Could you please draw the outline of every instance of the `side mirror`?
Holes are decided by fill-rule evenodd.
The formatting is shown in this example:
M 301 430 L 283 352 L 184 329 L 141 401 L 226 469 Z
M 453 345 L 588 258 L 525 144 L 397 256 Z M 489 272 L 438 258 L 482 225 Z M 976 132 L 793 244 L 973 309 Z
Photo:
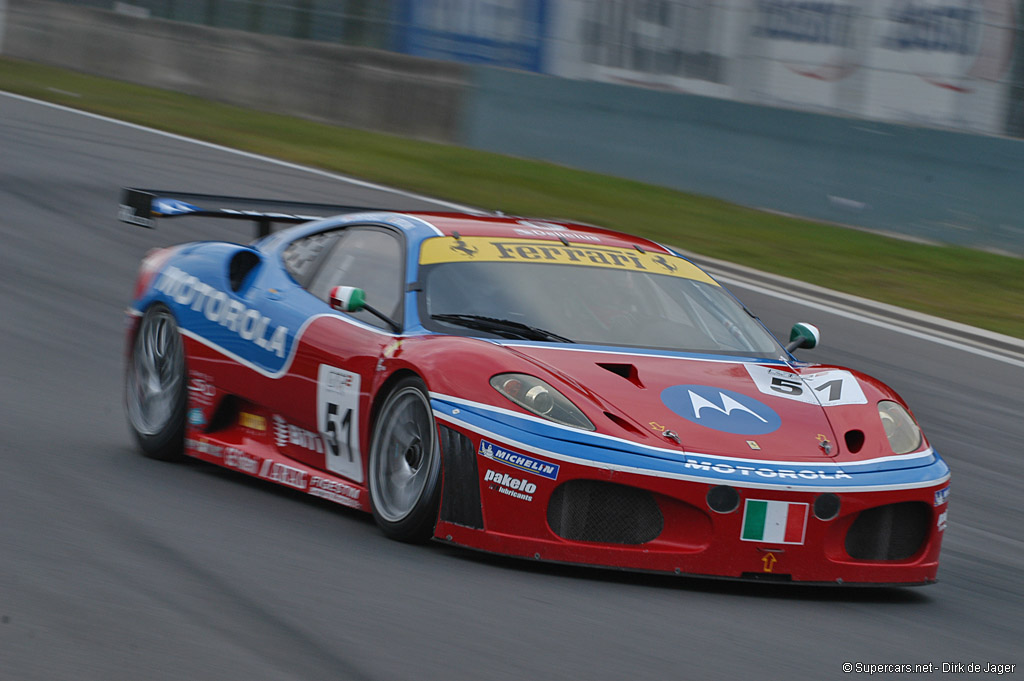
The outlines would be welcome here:
M 792 352 L 799 348 L 803 348 L 812 349 L 818 345 L 820 341 L 820 332 L 817 327 L 808 323 L 800 322 L 793 325 L 790 336 L 790 340 L 786 347 L 787 352 Z
M 343 312 L 357 312 L 365 308 L 366 304 L 366 298 L 365 291 L 359 288 L 348 286 L 336 286 L 330 292 L 329 301 L 331 308 Z
M 329 303 L 332 309 L 342 312 L 354 313 L 365 310 L 385 322 L 393 332 L 398 333 L 401 329 L 400 324 L 370 305 L 366 303 L 366 294 L 364 289 L 348 286 L 337 286 L 330 290 Z

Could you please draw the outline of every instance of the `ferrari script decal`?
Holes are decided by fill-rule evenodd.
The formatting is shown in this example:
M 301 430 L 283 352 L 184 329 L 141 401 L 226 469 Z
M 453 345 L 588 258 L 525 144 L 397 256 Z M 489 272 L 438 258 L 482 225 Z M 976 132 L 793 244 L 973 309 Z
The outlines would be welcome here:
M 565 244 L 555 241 L 510 238 L 504 239 L 464 236 L 459 238 L 439 237 L 424 241 L 420 253 L 420 264 L 425 265 L 449 262 L 525 262 L 600 267 L 611 269 L 641 271 L 695 280 L 718 286 L 708 275 L 687 260 L 669 255 L 620 247 L 586 244 Z

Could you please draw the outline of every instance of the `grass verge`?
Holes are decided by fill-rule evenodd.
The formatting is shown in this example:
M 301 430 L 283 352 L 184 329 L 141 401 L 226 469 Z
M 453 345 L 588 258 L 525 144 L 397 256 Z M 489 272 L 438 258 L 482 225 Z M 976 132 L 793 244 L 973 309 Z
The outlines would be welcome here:
M 576 219 L 638 234 L 699 253 L 1017 337 L 1024 338 L 1024 260 L 965 248 L 918 244 L 850 229 L 757 211 L 709 198 L 558 166 L 248 110 L 174 93 L 4 58 L 0 60 L 0 89 L 244 150 L 314 166 L 458 202 L 523 215 Z

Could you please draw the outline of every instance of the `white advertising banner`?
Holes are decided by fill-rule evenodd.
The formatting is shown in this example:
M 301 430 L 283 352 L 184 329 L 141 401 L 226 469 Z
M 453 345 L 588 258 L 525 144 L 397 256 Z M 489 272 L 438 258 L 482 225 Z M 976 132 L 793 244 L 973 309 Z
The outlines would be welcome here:
M 729 25 L 733 0 L 552 0 L 550 54 L 547 71 L 556 76 L 617 83 L 729 98 L 735 95 L 726 81 L 729 58 L 734 52 L 737 31 Z
M 897 122 L 942 126 L 987 133 L 1002 133 L 1017 18 L 1011 0 L 611 0 L 552 0 L 547 71 L 553 75 L 627 84 Z
M 865 2 L 832 0 L 797 1 L 791 0 L 755 0 L 747 4 L 748 19 L 744 32 L 743 68 L 737 69 L 734 84 L 737 98 L 746 101 L 834 112 L 851 112 L 858 109 L 866 78 L 862 67 L 870 50 L 871 0 Z
M 1016 24 L 1012 0 L 891 0 L 882 7 L 867 65 L 872 73 L 861 113 L 870 118 L 953 127 L 980 132 L 1001 133 L 1007 90 L 1006 80 L 1011 62 Z

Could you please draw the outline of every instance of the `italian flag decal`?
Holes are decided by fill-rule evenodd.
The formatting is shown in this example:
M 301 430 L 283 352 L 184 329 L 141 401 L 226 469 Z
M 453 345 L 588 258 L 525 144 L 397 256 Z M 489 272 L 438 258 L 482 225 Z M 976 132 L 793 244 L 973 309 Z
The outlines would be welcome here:
M 747 499 L 745 503 L 741 540 L 785 544 L 803 544 L 809 507 L 807 503 L 797 503 L 765 500 Z

